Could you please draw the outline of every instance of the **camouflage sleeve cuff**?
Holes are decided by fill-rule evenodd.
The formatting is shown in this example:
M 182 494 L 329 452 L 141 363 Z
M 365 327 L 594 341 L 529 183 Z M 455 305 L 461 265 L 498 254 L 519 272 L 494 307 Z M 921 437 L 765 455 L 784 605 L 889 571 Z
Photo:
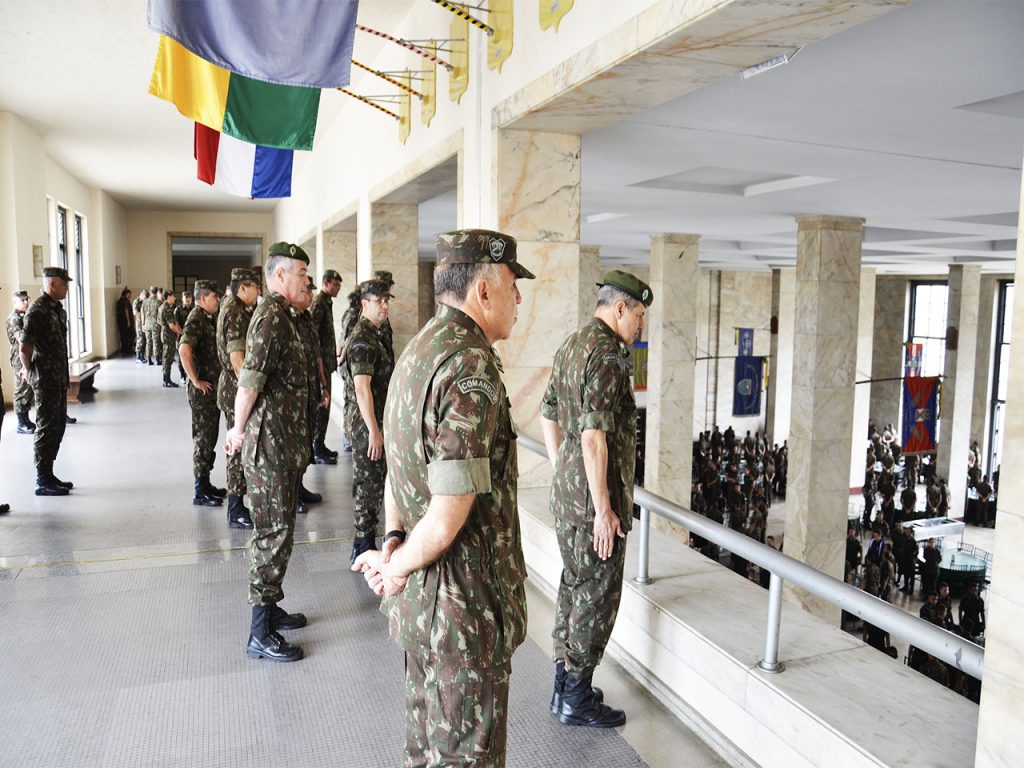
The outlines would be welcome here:
M 236 340 L 228 341 L 226 345 L 226 349 L 229 354 L 233 352 L 245 351 L 245 339 L 238 339 Z
M 432 495 L 462 495 L 470 493 L 491 493 L 490 461 L 487 457 L 479 458 L 439 461 L 427 464 L 428 486 Z
M 191 336 L 187 334 L 181 336 L 179 343 L 182 344 L 186 344 L 194 348 L 196 345 L 196 339 Z
M 545 418 L 552 421 L 557 421 L 557 407 L 544 401 L 541 406 L 541 415 Z
M 238 377 L 238 386 L 260 393 L 266 383 L 267 377 L 265 373 L 246 368 L 242 368 Z
M 615 417 L 613 412 L 609 411 L 595 411 L 584 415 L 581 420 L 581 431 L 588 429 L 597 429 L 606 432 L 613 432 L 615 429 Z
M 374 365 L 371 363 L 362 363 L 350 362 L 349 367 L 352 376 L 363 375 L 373 376 L 374 372 Z

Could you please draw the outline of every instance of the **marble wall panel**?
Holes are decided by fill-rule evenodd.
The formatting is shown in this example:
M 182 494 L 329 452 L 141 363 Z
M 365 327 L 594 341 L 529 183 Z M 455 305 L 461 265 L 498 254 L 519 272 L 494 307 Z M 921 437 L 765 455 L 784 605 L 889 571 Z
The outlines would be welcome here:
M 848 478 L 850 488 L 862 485 L 864 472 L 864 449 L 870 416 L 871 384 L 871 367 L 874 320 L 876 273 L 874 269 L 866 268 L 861 270 L 859 311 L 858 312 L 856 365 L 853 380 L 866 383 L 854 384 L 854 415 L 851 432 L 852 438 Z
M 772 304 L 771 315 L 777 320 L 777 332 L 770 337 L 770 369 L 766 423 L 766 429 L 773 442 L 782 443 L 789 435 L 791 416 L 793 373 L 793 357 L 795 334 L 795 269 L 775 269 L 772 273 Z
M 600 260 L 600 247 L 592 245 L 580 245 L 579 269 L 578 316 L 580 323 L 592 316 L 595 310 L 599 289 L 598 284 L 601 280 L 603 273 Z
M 324 269 L 335 269 L 342 277 L 342 287 L 338 297 L 334 301 L 334 321 L 336 338 L 340 338 L 342 331 L 341 325 L 342 317 L 347 306 L 346 295 L 357 285 L 356 274 L 356 232 L 324 230 L 322 238 Z
M 908 279 L 902 276 L 877 276 L 876 282 L 871 374 L 872 379 L 895 379 L 902 376 L 903 362 L 903 344 L 906 339 L 906 322 L 908 295 Z M 874 381 L 871 386 L 870 420 L 879 427 L 888 423 L 900 426 L 901 381 L 896 380 L 886 381 Z
M 390 306 L 389 317 L 394 333 L 395 351 L 398 355 L 419 328 L 418 284 L 419 280 L 418 259 L 418 205 L 375 203 L 370 206 L 370 220 L 371 266 L 366 275 L 359 275 L 364 279 L 369 278 L 375 270 L 391 270 L 396 283 L 394 290 L 397 297 Z
M 571 242 L 578 244 L 580 228 L 580 137 L 575 135 L 551 134 L 517 131 L 498 131 L 496 140 L 499 168 L 495 180 L 501 230 L 526 241 Z
M 978 331 L 976 343 L 975 368 L 970 439 L 978 441 L 982 451 L 982 465 L 984 473 L 990 473 L 993 468 L 988 467 L 988 458 L 990 450 L 988 429 L 992 383 L 991 377 L 993 365 L 993 346 L 995 342 L 995 324 L 997 320 L 999 280 L 998 276 L 982 275 L 978 309 Z

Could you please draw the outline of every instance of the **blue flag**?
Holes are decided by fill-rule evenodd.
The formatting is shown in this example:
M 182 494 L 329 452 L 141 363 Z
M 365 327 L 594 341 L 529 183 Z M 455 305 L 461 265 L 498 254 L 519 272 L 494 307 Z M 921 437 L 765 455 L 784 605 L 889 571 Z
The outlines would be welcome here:
M 761 396 L 763 365 L 763 357 L 740 356 L 735 359 L 733 416 L 744 416 L 759 415 L 761 410 Z

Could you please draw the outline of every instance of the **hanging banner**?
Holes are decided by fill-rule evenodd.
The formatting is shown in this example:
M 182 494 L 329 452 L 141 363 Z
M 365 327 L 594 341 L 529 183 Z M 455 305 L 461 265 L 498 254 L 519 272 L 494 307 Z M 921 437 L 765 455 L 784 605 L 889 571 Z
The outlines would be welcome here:
M 753 348 L 754 330 L 751 328 L 737 328 L 737 335 L 738 355 L 742 357 L 750 357 L 753 353 Z
M 904 375 L 907 377 L 916 377 L 921 376 L 923 356 L 923 344 L 919 343 L 907 343 L 905 346 L 905 368 Z
M 740 356 L 735 359 L 733 416 L 755 416 L 761 413 L 761 398 L 763 367 L 763 357 Z
M 935 437 L 936 433 L 939 377 L 928 377 L 914 376 L 904 379 L 903 385 L 902 446 L 904 454 L 928 453 L 936 450 Z
M 633 374 L 634 390 L 641 391 L 647 390 L 648 386 L 648 342 L 643 341 L 634 343 L 632 348 L 633 360 Z

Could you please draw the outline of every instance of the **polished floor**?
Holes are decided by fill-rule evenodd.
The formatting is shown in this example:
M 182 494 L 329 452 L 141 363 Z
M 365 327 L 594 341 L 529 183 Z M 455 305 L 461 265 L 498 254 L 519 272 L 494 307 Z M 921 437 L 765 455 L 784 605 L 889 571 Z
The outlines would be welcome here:
M 191 506 L 191 446 L 188 409 L 183 389 L 161 389 L 158 369 L 117 360 L 103 362 L 92 401 L 71 408 L 79 423 L 69 426 L 55 471 L 76 484 L 68 498 L 34 497 L 31 437 L 15 434 L 15 419 L 5 418 L 0 453 L 0 500 L 12 504 L 12 514 L 0 519 L 0 686 L 6 703 L 0 719 L 0 764 L 7 766 L 399 766 L 403 730 L 402 657 L 389 638 L 375 599 L 346 567 L 351 534 L 350 463 L 309 469 L 306 484 L 327 499 L 298 520 L 295 550 L 286 581 L 285 608 L 307 612 L 311 625 L 290 635 L 306 649 L 307 658 L 299 664 L 277 665 L 245 658 L 249 611 L 246 604 L 247 534 L 227 529 L 223 509 Z M 514 658 L 509 731 L 509 765 L 530 768 L 546 766 L 717 766 L 725 763 L 610 660 L 603 664 L 597 676 L 610 701 L 626 708 L 630 720 L 623 729 L 600 731 L 562 727 L 547 712 L 552 667 L 547 656 L 552 605 L 531 589 L 530 638 Z M 223 461 L 218 458 L 213 481 L 223 483 Z

